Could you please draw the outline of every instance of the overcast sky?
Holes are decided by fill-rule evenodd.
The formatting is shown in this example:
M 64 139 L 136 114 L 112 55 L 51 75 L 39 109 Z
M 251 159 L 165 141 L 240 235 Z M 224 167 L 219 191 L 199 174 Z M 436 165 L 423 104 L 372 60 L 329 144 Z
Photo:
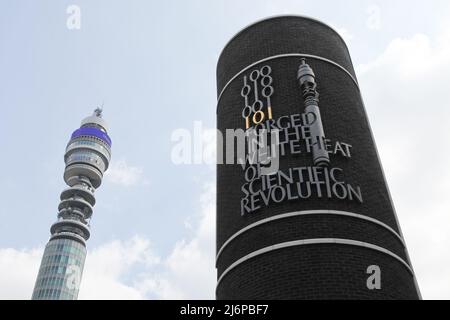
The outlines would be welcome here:
M 43 250 L 48 239 L 50 226 L 56 219 L 59 195 L 65 186 L 62 178 L 64 149 L 71 133 L 96 106 L 104 103 L 104 117 L 110 125 L 110 135 L 113 141 L 113 162 L 102 186 L 96 193 L 97 200 L 92 221 L 92 237 L 88 243 L 88 252 L 79 299 L 159 299 L 172 298 L 213 299 L 215 286 L 215 168 L 211 165 L 175 166 L 171 160 L 171 132 L 182 127 L 192 131 L 195 121 L 201 121 L 205 129 L 214 129 L 216 102 L 215 69 L 218 56 L 226 42 L 243 27 L 261 18 L 279 14 L 296 14 L 314 17 L 331 25 L 342 34 L 349 47 L 394 202 L 422 294 L 425 299 L 450 299 L 450 293 L 450 150 L 450 112 L 448 95 L 450 87 L 450 1 L 381 1 L 349 0 L 310 1 L 288 0 L 264 1 L 222 0 L 184 1 L 4 0 L 0 4 L 0 169 L 0 298 L 30 299 Z M 67 29 L 68 5 L 77 5 L 81 10 L 81 29 Z M 205 132 L 205 147 L 212 146 L 210 131 Z

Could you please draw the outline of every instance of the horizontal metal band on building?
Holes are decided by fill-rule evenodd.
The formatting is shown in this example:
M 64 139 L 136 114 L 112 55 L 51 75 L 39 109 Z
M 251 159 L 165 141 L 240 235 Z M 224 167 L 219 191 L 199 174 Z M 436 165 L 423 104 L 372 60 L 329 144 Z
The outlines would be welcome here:
M 380 252 L 390 256 L 395 259 L 399 261 L 410 272 L 413 277 L 415 277 L 414 273 L 412 269 L 407 262 L 395 254 L 388 250 L 379 246 L 364 242 L 352 240 L 344 239 L 326 238 L 321 239 L 315 239 L 299 240 L 281 243 L 266 247 L 259 250 L 253 252 L 241 258 L 229 266 L 220 276 L 217 282 L 216 289 L 219 285 L 225 276 L 232 270 L 241 264 L 251 259 L 264 254 L 281 249 L 299 246 L 309 245 L 330 244 L 347 245 L 365 248 Z
M 330 64 L 337 67 L 346 73 L 352 80 L 355 84 L 359 91 L 359 85 L 355 77 L 345 68 L 339 64 L 329 59 L 320 56 L 308 54 L 298 53 L 288 53 L 284 54 L 280 54 L 272 56 L 267 57 L 263 59 L 257 61 L 249 65 L 241 70 L 230 79 L 225 85 L 221 91 L 217 99 L 217 106 L 220 102 L 221 98 L 225 91 L 233 81 L 243 73 L 248 70 L 261 63 L 277 59 L 284 58 L 292 57 L 305 58 L 309 58 L 319 60 Z
M 313 215 L 334 215 L 350 217 L 371 222 L 386 229 L 390 232 L 402 243 L 404 247 L 406 246 L 402 237 L 393 229 L 386 224 L 376 219 L 366 216 L 360 214 L 342 211 L 330 210 L 309 210 L 305 211 L 301 211 L 282 214 L 263 219 L 251 224 L 235 233 L 226 241 L 224 243 L 219 250 L 216 256 L 216 265 L 220 256 L 226 247 L 235 239 L 239 236 L 246 232 L 263 224 L 283 219 L 300 216 Z

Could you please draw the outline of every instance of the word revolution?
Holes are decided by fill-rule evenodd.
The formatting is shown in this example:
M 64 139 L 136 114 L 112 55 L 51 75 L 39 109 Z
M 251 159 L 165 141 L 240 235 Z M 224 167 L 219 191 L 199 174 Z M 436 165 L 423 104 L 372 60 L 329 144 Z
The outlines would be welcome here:
M 241 215 L 249 214 L 271 203 L 280 203 L 286 200 L 303 200 L 308 199 L 314 196 L 318 198 L 336 198 L 342 200 L 355 200 L 363 204 L 363 200 L 360 187 L 355 187 L 343 181 L 343 170 L 339 168 L 313 167 L 303 167 L 291 168 L 286 171 L 279 170 L 275 175 L 259 175 L 257 166 L 249 166 L 245 171 L 245 177 L 246 183 L 242 185 L 241 190 L 245 195 L 241 202 Z

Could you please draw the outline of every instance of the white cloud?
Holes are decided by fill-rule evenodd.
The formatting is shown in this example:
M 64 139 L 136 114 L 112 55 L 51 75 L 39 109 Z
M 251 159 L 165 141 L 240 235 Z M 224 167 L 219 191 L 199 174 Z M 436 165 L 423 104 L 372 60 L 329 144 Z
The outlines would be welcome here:
M 78 299 L 214 299 L 214 291 L 216 279 L 215 264 L 215 188 L 213 183 L 206 185 L 199 202 L 200 206 L 199 214 L 193 218 L 193 234 L 187 239 L 181 239 L 174 246 L 173 250 L 165 257 L 159 256 L 153 247 L 151 242 L 147 237 L 137 236 L 125 241 L 116 240 L 89 250 L 85 266 Z M 0 249 L 0 299 L 30 299 L 43 251 L 43 248 L 30 250 Z
M 424 299 L 450 299 L 450 273 L 447 268 L 450 263 L 450 236 L 448 230 L 450 223 L 450 198 L 448 194 L 450 187 L 450 152 L 447 147 L 450 143 L 450 136 L 447 131 L 450 126 L 450 109 L 447 104 L 450 79 L 450 32 L 433 38 L 423 34 L 418 34 L 408 38 L 393 40 L 384 52 L 375 60 L 357 68 L 361 87 L 378 146 L 399 217 L 422 294 Z
M 79 299 L 143 299 L 146 297 L 135 286 L 136 274 L 134 274 L 136 268 L 144 270 L 143 272 L 150 270 L 160 262 L 159 258 L 155 255 L 150 241 L 144 237 L 136 236 L 127 241 L 121 241 L 117 240 L 98 247 L 89 252 L 86 262 L 82 281 L 80 289 Z
M 215 267 L 215 188 L 214 183 L 205 184 L 200 200 L 200 213 L 192 219 L 198 222 L 194 224 L 193 233 L 189 239 L 182 239 L 177 242 L 168 257 L 160 257 L 154 253 L 149 240 L 141 237 L 136 237 L 131 241 L 125 243 L 118 241 L 111 243 L 94 250 L 89 254 L 80 290 L 80 298 L 99 299 L 115 298 L 120 299 L 126 298 L 135 299 L 147 298 L 158 299 L 215 299 L 216 272 Z
M 0 300 L 5 299 L 30 299 L 31 297 L 38 271 L 40 260 L 42 257 L 43 251 L 42 249 L 18 250 L 8 248 L 4 249 L 0 249 Z
M 149 183 L 144 179 L 143 172 L 143 168 L 129 165 L 125 159 L 121 159 L 116 161 L 113 160 L 105 174 L 105 177 L 109 182 L 126 187 L 134 186 L 142 183 L 147 184 Z
M 215 293 L 216 274 L 215 263 L 215 187 L 213 183 L 205 185 L 204 190 L 200 200 L 201 208 L 197 226 L 192 238 L 188 240 L 183 239 L 177 242 L 171 254 L 163 261 L 164 269 L 157 277 L 147 277 L 145 281 L 140 285 L 141 289 L 155 297 L 161 299 L 215 299 Z

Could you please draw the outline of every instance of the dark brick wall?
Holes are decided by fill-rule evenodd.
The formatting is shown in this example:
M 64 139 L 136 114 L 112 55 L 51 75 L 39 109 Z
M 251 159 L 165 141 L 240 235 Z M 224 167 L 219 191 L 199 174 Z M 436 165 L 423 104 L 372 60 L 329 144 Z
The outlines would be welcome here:
M 261 59 L 274 55 L 288 53 L 303 53 L 317 55 L 332 60 L 345 68 L 355 76 L 350 56 L 346 45 L 338 34 L 328 27 L 317 21 L 295 17 L 280 17 L 262 21 L 252 25 L 235 36 L 227 45 L 220 56 L 217 68 L 217 88 L 219 93 L 227 82 L 237 73 L 242 69 L 252 63 Z M 233 61 L 232 65 L 229 61 Z
M 286 201 L 280 204 L 272 204 L 248 215 L 240 216 L 240 201 L 243 196 L 241 187 L 245 182 L 242 167 L 238 165 L 217 165 L 217 251 L 228 238 L 241 229 L 257 221 L 283 213 L 308 210 L 335 210 L 351 212 L 377 219 L 399 232 L 392 205 L 371 134 L 358 87 L 344 71 L 329 63 L 308 57 L 307 62 L 315 71 L 320 97 L 320 108 L 326 137 L 353 145 L 351 160 L 340 156 L 331 156 L 331 166 L 343 168 L 346 182 L 361 187 L 364 202 L 320 198 Z M 219 60 L 217 70 L 218 93 L 222 91 L 223 86 L 240 70 L 261 59 L 282 53 L 303 53 L 320 56 L 338 63 L 354 75 L 349 53 L 342 39 L 330 28 L 313 20 L 295 17 L 286 17 L 266 20 L 258 23 L 239 33 L 225 48 Z M 218 276 L 232 263 L 252 251 L 280 242 L 312 238 L 341 238 L 363 241 L 384 247 L 406 260 L 406 250 L 398 239 L 381 226 L 353 218 L 325 216 L 289 218 L 284 221 L 272 222 L 249 231 L 233 241 L 218 260 Z M 308 269 L 309 262 L 298 263 L 288 267 L 294 269 L 285 274 L 280 270 L 285 270 L 284 262 L 292 258 L 279 258 L 287 254 L 288 249 L 255 260 L 262 263 L 259 270 L 260 282 L 255 275 L 245 274 L 253 270 L 244 265 L 223 279 L 217 294 L 219 299 L 239 298 L 239 291 L 233 291 L 250 276 L 258 285 L 251 294 L 251 283 L 246 288 L 247 292 L 240 297 L 269 298 L 308 298 L 327 297 L 330 288 L 320 286 L 321 277 L 329 270 L 325 261 L 332 261 L 333 267 L 342 269 L 347 278 L 339 289 L 349 295 L 344 283 L 356 281 L 346 270 L 355 269 L 350 258 L 330 260 L 325 256 L 318 267 Z M 269 61 L 254 67 L 235 79 L 224 92 L 217 107 L 217 125 L 219 130 L 245 128 L 245 123 L 241 116 L 244 102 L 240 94 L 243 76 L 265 65 L 271 66 L 275 93 L 272 98 L 273 118 L 303 112 L 304 107 L 297 79 L 297 71 L 301 59 L 297 57 L 286 57 Z M 301 281 L 305 281 L 296 292 L 284 290 L 284 282 L 277 281 L 275 276 L 264 274 L 263 270 L 270 270 L 275 255 L 283 266 L 275 274 L 280 277 L 287 278 L 302 274 Z M 312 165 L 311 155 L 305 153 L 298 155 L 288 155 L 281 158 L 280 170 Z M 403 273 L 403 282 L 394 282 L 404 287 L 394 288 L 401 291 L 413 288 L 412 279 L 406 268 L 398 266 L 395 273 Z M 355 250 L 363 259 L 373 261 L 373 253 Z M 392 286 L 377 294 L 389 298 L 396 296 L 387 292 Z M 390 264 L 394 260 L 386 255 L 379 263 Z M 303 246 L 293 250 L 305 258 Z M 407 294 L 412 297 L 417 295 L 414 289 Z M 307 282 L 306 276 L 317 280 Z M 359 298 L 357 293 L 351 297 Z
M 242 234 L 238 238 L 227 245 L 217 261 L 218 273 L 221 274 L 227 267 L 240 258 L 250 253 L 277 243 L 281 243 L 298 240 L 310 239 L 327 238 L 350 239 L 370 243 L 387 249 L 393 253 L 406 260 L 405 250 L 403 244 L 396 236 L 386 229 L 371 222 L 351 217 L 347 217 L 328 215 L 306 215 L 281 219 L 260 225 L 248 232 Z
M 411 275 L 400 262 L 389 256 L 369 249 L 350 246 L 332 245 L 307 245 L 302 247 L 286 248 L 253 258 L 230 271 L 219 285 L 216 292 L 219 299 L 225 298 L 234 300 L 241 299 L 337 299 L 417 299 Z M 366 283 L 368 277 L 366 273 L 367 267 L 376 263 L 381 269 L 381 290 L 368 290 Z

